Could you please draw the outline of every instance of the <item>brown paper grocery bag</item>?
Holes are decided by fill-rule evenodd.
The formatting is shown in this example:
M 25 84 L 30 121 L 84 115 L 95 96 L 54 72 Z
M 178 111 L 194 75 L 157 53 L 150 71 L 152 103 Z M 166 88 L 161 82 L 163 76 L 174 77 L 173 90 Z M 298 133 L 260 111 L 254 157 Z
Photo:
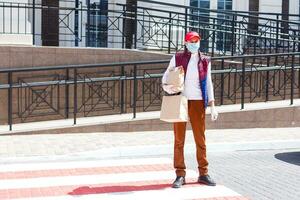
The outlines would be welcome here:
M 183 67 L 180 66 L 173 69 L 169 70 L 168 74 L 166 78 L 166 84 L 169 85 L 173 85 L 173 90 L 175 90 L 177 92 L 181 92 L 183 90 L 184 86 L 184 72 Z
M 188 101 L 186 97 L 180 94 L 179 95 L 163 96 L 162 105 L 161 107 L 160 120 L 167 122 L 187 122 L 188 120 Z
M 177 86 L 181 86 L 184 82 L 184 71 L 182 67 L 175 67 L 177 68 L 170 69 L 167 76 L 166 84 L 171 85 Z

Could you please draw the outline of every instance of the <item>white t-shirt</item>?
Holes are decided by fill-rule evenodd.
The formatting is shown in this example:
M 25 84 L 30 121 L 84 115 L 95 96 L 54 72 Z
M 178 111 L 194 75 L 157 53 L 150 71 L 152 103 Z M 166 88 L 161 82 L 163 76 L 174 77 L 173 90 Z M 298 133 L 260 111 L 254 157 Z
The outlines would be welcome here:
M 199 81 L 198 64 L 199 56 L 197 52 L 196 54 L 192 54 L 190 60 L 188 64 L 187 71 L 185 76 L 185 80 L 183 94 L 185 96 L 190 100 L 200 100 L 202 99 L 202 95 L 200 86 Z
M 190 100 L 202 100 L 202 94 L 199 81 L 199 74 L 198 70 L 199 54 L 197 53 L 193 53 L 195 54 L 191 54 L 191 57 L 189 61 L 185 78 L 185 82 L 183 94 Z M 214 100 L 213 87 L 211 76 L 211 63 L 208 64 L 207 81 L 207 85 L 206 83 L 208 95 L 208 100 L 209 102 Z M 166 83 L 166 78 L 169 70 L 176 67 L 175 54 L 170 61 L 168 68 L 164 74 L 162 80 L 162 84 Z M 169 93 L 171 92 L 169 91 L 165 91 Z

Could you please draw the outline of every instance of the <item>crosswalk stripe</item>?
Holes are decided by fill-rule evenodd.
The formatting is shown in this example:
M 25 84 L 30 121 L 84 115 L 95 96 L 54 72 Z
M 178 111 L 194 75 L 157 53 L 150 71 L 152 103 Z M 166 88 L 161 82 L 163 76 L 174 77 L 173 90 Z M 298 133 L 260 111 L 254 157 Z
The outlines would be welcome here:
M 164 164 L 157 164 L 155 165 L 140 165 L 134 166 L 136 165 L 120 166 L 104 167 L 82 168 L 61 169 L 43 170 L 26 171 L 8 172 L 0 172 L 0 180 L 23 179 L 31 178 L 50 177 L 67 176 L 86 175 L 113 174 L 117 174 L 127 172 L 155 171 L 172 170 L 172 166 Z
M 166 179 L 170 179 L 174 178 L 174 171 L 152 171 L 150 172 L 124 173 L 118 174 L 114 174 L 92 175 L 72 176 L 56 177 L 46 177 L 36 178 L 9 180 L 1 180 L 0 185 L 0 189 L 23 188 L 45 187 L 49 187 L 63 185 L 72 185 L 76 184 L 77 185 L 90 184 L 111 183 L 115 183 L 120 182 L 118 183 L 133 181 L 155 180 Z M 192 173 L 196 178 L 197 174 L 194 171 L 188 170 L 187 173 L 191 175 Z
M 168 187 L 163 189 L 155 190 L 147 190 L 137 191 L 104 193 L 96 194 L 85 195 L 83 196 L 69 195 L 50 197 L 43 197 L 33 198 L 30 200 L 72 200 L 80 198 L 86 200 L 115 200 L 148 199 L 164 199 L 185 200 L 199 198 L 201 195 L 201 199 L 206 198 L 214 198 L 221 197 L 227 200 L 231 199 L 226 197 L 235 198 L 241 196 L 233 191 L 223 186 L 209 187 L 211 186 L 193 187 L 185 186 L 179 189 L 175 189 Z M 24 200 L 23 198 L 19 200 Z
M 102 160 L 88 161 L 90 160 L 84 161 L 79 161 L 57 162 L 50 162 L 36 163 L 8 164 L 4 164 L 0 165 L 0 172 L 8 172 L 25 171 L 40 170 L 61 169 L 65 169 L 74 168 L 75 165 L 78 168 L 104 167 L 123 166 L 133 165 L 132 160 L 132 159 L 120 159 L 116 160 Z M 140 158 L 134 160 L 134 165 L 139 165 L 160 164 L 169 164 L 173 162 L 168 158 Z
M 145 158 L 141 159 L 129 159 L 90 161 L 53 162 L 45 163 L 15 164 L 0 166 L 0 200 L 7 200 L 72 200 L 76 199 L 97 200 L 107 199 L 111 200 L 146 199 L 155 199 L 208 200 L 245 200 L 247 199 L 227 187 L 220 185 L 212 187 L 197 183 L 197 179 L 198 173 L 193 170 L 186 170 L 187 173 L 186 178 L 187 184 L 179 189 L 174 189 L 170 187 L 175 177 L 175 173 L 172 164 L 172 160 L 167 158 Z

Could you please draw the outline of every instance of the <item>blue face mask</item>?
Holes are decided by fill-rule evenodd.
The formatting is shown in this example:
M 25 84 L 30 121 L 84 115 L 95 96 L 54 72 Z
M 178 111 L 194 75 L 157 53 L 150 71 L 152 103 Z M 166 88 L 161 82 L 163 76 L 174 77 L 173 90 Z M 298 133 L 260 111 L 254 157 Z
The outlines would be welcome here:
M 188 50 L 192 53 L 197 53 L 199 49 L 200 45 L 200 42 L 196 42 L 198 43 L 186 43 L 186 46 Z

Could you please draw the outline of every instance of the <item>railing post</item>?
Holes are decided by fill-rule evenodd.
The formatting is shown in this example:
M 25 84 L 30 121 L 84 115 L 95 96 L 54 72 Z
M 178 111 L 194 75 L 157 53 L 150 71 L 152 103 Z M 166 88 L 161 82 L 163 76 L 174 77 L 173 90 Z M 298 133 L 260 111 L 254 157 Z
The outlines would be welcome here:
M 79 25 L 78 27 L 79 23 L 79 10 L 78 12 L 79 6 L 79 0 L 75 0 L 75 18 L 74 22 L 75 21 L 74 27 L 75 31 L 74 29 L 75 39 L 75 46 L 77 47 L 79 44 Z
M 120 110 L 121 114 L 124 113 L 124 94 L 125 96 L 124 91 L 124 82 L 125 80 L 123 79 L 125 75 L 124 66 L 121 66 L 121 80 L 120 84 L 121 82 L 120 89 L 121 90 L 120 93 L 121 96 L 120 101 Z
M 12 131 L 12 72 L 8 72 L 8 86 L 9 84 L 8 93 L 8 120 L 9 130 Z
M 294 34 L 293 43 L 293 53 L 296 52 L 296 42 L 295 44 L 296 38 L 296 31 L 294 31 L 293 36 Z
M 222 71 L 221 78 L 221 97 L 220 104 L 223 105 L 224 101 L 224 74 Z M 221 69 L 224 70 L 224 57 L 222 60 Z
M 232 18 L 232 23 L 231 24 L 232 28 L 231 33 L 232 31 L 231 35 L 232 33 L 231 38 L 231 56 L 235 55 L 234 54 L 234 42 L 235 44 L 234 38 L 235 32 L 234 34 L 235 30 L 235 15 L 233 15 Z
M 276 25 L 276 45 L 275 50 L 276 54 L 278 53 L 279 39 L 279 15 L 276 15 L 276 20 L 277 18 Z M 276 66 L 278 62 L 278 58 L 276 55 L 275 59 L 275 64 Z
M 137 93 L 137 66 L 135 63 L 134 68 L 134 84 L 133 99 L 133 118 L 136 118 L 136 109 Z
M 125 34 L 126 26 L 126 21 L 125 23 L 126 17 L 126 9 L 124 4 L 123 6 L 123 15 L 122 30 L 122 48 L 125 48 L 125 42 L 126 32 Z
M 298 30 L 297 41 L 298 45 L 297 48 L 298 46 L 298 51 L 296 52 L 299 52 L 300 50 L 300 34 Z
M 73 99 L 74 105 L 73 115 L 74 119 L 74 125 L 76 125 L 77 119 L 77 68 L 74 68 L 74 101 Z
M 172 20 L 171 21 L 172 14 L 173 13 L 169 12 L 169 25 L 168 40 L 168 53 L 169 55 L 171 51 L 170 47 L 171 49 L 171 28 L 172 28 L 171 24 Z
M 187 32 L 188 20 L 188 8 L 185 8 L 185 36 Z
M 86 25 L 88 32 L 87 30 L 86 42 L 86 46 L 89 47 L 90 45 L 90 28 L 91 30 L 90 21 L 90 0 L 87 0 L 87 25 Z
M 32 4 L 33 4 L 32 10 L 33 8 L 32 22 L 32 29 L 33 39 L 32 37 L 33 41 L 33 45 L 35 45 L 35 0 L 33 0 Z
M 223 35 L 224 37 L 222 42 L 223 44 L 222 43 L 223 47 L 223 55 L 226 56 L 227 48 L 226 49 L 227 45 L 226 47 L 227 41 L 227 27 L 225 29 L 226 31 Z M 227 23 L 226 24 L 227 26 Z
M 212 38 L 213 36 L 212 41 L 212 58 L 214 56 L 215 46 L 215 20 L 216 20 L 214 17 L 213 22 L 213 33 Z
M 69 118 L 69 83 L 68 85 L 69 77 L 69 68 L 67 68 L 66 71 L 65 86 L 65 117 L 68 118 Z
M 134 20 L 135 18 L 134 25 L 134 30 L 135 28 L 134 32 L 135 30 L 134 35 L 134 49 L 137 49 L 137 35 L 138 31 L 137 26 L 138 24 L 137 19 L 138 21 L 137 14 L 137 5 L 135 5 L 134 8 Z
M 17 19 L 18 23 L 17 27 L 18 25 L 17 29 L 17 33 L 20 34 L 20 3 L 17 4 L 18 6 L 17 10 L 18 8 L 18 21 Z M 3 20 L 4 20 L 4 19 L 3 18 Z
M 291 74 L 291 97 L 290 104 L 293 105 L 294 91 L 294 60 L 295 56 L 293 54 L 292 56 L 292 67 L 291 71 L 292 69 Z
M 241 109 L 244 109 L 244 101 L 245 95 L 244 97 L 245 93 L 245 58 L 243 58 L 242 71 L 242 86 L 241 90 L 242 88 L 241 94 L 242 92 L 241 97 Z
M 257 36 L 258 35 L 254 36 L 254 50 L 253 54 L 256 55 L 257 54 L 256 49 L 257 51 Z M 254 60 L 253 63 L 255 60 L 255 56 L 253 59 Z
M 269 91 L 269 69 L 267 69 L 265 88 L 265 101 L 267 102 L 269 99 L 268 93 Z M 270 58 L 268 55 L 267 60 L 267 67 L 271 66 L 270 65 Z

